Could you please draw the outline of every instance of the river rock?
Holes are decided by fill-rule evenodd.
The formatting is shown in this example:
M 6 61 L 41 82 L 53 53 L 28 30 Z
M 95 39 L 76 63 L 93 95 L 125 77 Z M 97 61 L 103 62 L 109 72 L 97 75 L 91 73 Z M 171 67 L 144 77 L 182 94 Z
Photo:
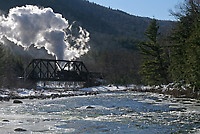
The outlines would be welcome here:
M 28 130 L 21 128 L 17 128 L 13 131 L 19 132 L 23 132 Z
M 18 100 L 14 100 L 13 103 L 19 104 L 24 103 L 22 101 Z
M 87 106 L 86 109 L 94 109 L 96 107 L 92 106 Z
M 5 122 L 9 122 L 9 120 L 5 119 L 1 121 Z

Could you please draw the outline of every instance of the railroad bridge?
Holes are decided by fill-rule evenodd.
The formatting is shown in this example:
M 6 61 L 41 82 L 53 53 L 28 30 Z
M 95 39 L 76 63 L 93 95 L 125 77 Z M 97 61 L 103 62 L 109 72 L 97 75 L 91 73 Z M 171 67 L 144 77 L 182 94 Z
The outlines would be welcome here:
M 82 61 L 73 61 L 61 60 L 43 59 L 33 59 L 29 64 L 25 70 L 24 75 L 24 80 L 43 81 L 64 81 L 83 82 L 87 82 L 93 80 L 97 78 L 102 78 L 102 76 L 100 73 L 90 72 L 88 70 Z

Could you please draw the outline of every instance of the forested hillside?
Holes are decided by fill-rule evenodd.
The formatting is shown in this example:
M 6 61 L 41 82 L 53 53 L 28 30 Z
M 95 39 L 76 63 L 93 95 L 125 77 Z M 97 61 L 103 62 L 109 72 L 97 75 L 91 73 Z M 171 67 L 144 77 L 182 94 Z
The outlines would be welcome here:
M 114 10 L 109 8 L 103 7 L 94 3 L 91 3 L 85 0 L 7 0 L 0 3 L 0 8 L 4 14 L 8 13 L 9 9 L 18 6 L 23 6 L 28 4 L 32 5 L 36 5 L 42 7 L 50 7 L 56 12 L 61 14 L 71 23 L 76 20 L 76 23 L 89 31 L 90 35 L 90 43 L 91 49 L 88 53 L 80 59 L 83 60 L 91 71 L 97 71 L 105 73 L 105 77 L 109 82 L 116 83 L 140 83 L 141 81 L 139 72 L 139 68 L 141 63 L 141 57 L 138 50 L 138 45 L 141 40 L 147 40 L 144 34 L 147 28 L 151 21 L 151 19 L 142 17 L 134 16 L 118 10 Z M 164 38 L 168 35 L 172 28 L 174 22 L 168 21 L 158 21 L 159 25 L 159 32 L 162 37 L 163 43 L 164 45 Z

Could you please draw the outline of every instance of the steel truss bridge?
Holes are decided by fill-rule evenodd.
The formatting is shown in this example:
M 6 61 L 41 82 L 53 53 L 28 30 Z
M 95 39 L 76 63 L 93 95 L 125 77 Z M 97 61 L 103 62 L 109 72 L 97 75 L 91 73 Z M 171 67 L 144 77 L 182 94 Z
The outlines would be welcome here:
M 29 64 L 25 70 L 24 73 L 24 80 L 43 81 L 58 81 L 85 82 L 89 81 L 92 79 L 99 77 L 101 77 L 101 74 L 99 73 L 89 72 L 88 70 L 82 61 L 73 61 L 61 60 L 43 59 L 33 59 Z

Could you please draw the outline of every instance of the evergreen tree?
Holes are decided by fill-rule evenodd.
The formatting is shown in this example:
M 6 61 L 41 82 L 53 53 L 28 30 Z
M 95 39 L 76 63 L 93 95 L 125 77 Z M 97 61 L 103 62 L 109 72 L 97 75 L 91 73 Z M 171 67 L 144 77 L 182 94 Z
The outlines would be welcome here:
M 144 80 L 145 84 L 153 85 L 164 84 L 168 83 L 167 66 L 165 59 L 165 55 L 161 46 L 158 40 L 159 32 L 158 33 L 159 27 L 156 19 L 153 19 L 146 31 L 145 34 L 148 40 L 145 42 L 141 42 L 139 46 L 142 54 L 143 56 L 143 61 L 141 69 L 141 73 L 143 77 L 143 82 Z
M 188 46 L 186 51 L 187 57 L 186 61 L 187 60 L 186 64 L 187 68 L 186 82 L 192 84 L 198 88 L 200 88 L 200 22 L 196 22 L 198 23 L 195 23 L 194 30 L 190 37 L 188 38 L 187 42 Z M 200 17 L 199 18 L 200 20 Z
M 0 78 L 3 74 L 3 61 L 4 51 L 2 45 L 0 43 Z
M 6 87 L 8 88 L 13 87 L 17 87 L 17 85 L 19 81 L 18 77 L 22 75 L 23 71 L 23 64 L 20 57 L 16 55 L 12 54 L 12 52 L 6 47 L 2 44 L 0 44 L 0 79 L 0 87 Z
M 182 7 L 181 8 L 181 12 L 175 14 L 179 21 L 177 22 L 177 26 L 173 33 L 171 37 L 173 45 L 172 44 L 171 53 L 171 58 L 170 70 L 173 80 L 178 82 L 180 81 L 184 81 L 188 84 L 193 84 L 196 88 L 200 88 L 200 41 L 199 43 L 200 37 L 200 4 L 198 0 L 186 0 L 186 4 Z

